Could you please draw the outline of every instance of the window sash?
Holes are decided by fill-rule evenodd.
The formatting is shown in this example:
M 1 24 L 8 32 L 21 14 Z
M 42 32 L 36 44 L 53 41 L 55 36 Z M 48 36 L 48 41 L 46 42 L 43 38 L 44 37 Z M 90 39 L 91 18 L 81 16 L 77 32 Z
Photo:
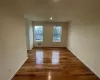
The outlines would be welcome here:
M 57 26 L 60 28 L 54 27 L 53 26 L 53 42 L 61 42 L 61 37 L 62 31 L 62 27 Z M 54 31 L 54 29 L 57 30 L 58 30 L 56 34 Z
M 41 34 L 36 34 L 36 40 L 41 40 L 42 42 L 43 38 L 43 35 Z
M 35 26 L 35 37 L 35 41 L 43 41 L 43 26 L 42 26 Z M 40 29 L 40 30 L 38 30 L 36 30 L 36 28 L 37 27 L 39 27 L 37 29 L 41 28 Z

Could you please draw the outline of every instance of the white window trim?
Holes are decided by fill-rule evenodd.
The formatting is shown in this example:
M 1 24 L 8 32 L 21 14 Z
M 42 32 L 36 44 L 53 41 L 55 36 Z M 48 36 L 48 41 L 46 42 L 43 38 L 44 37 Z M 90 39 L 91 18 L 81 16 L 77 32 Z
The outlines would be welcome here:
M 36 42 L 43 42 L 43 40 L 37 40 L 35 39 Z
M 61 42 L 62 40 L 62 26 L 54 26 L 53 29 L 53 36 L 54 34 L 54 27 L 61 27 L 61 29 L 60 40 L 54 40 L 54 36 L 53 38 L 53 42 Z
M 44 27 L 41 25 L 35 25 L 34 28 L 34 41 L 37 42 L 43 42 L 44 37 L 42 40 L 36 40 L 35 28 L 35 26 L 40 26 Z M 43 34 L 43 36 L 44 36 L 44 35 Z
M 61 42 L 61 40 L 53 40 L 53 42 Z

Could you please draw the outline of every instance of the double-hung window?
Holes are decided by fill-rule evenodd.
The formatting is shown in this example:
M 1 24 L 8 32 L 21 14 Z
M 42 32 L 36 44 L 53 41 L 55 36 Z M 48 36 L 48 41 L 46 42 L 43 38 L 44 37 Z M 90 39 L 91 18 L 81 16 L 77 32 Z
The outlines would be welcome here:
M 43 26 L 35 26 L 34 30 L 35 34 L 35 41 L 43 41 Z
M 53 29 L 53 42 L 61 42 L 62 29 L 62 27 L 60 26 L 54 26 Z

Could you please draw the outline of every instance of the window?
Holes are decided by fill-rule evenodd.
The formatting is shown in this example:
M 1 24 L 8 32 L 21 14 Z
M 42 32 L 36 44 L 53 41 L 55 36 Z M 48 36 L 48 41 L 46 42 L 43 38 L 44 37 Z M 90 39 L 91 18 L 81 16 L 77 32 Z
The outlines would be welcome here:
M 43 26 L 35 26 L 34 33 L 35 31 L 35 41 L 43 41 Z
M 53 28 L 53 42 L 61 42 L 61 38 L 62 28 L 61 26 L 56 26 L 54 27 Z

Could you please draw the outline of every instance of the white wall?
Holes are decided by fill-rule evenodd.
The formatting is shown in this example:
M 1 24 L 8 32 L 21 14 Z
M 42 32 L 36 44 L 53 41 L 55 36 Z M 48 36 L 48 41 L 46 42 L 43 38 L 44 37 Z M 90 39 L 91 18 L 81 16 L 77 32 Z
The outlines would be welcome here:
M 29 27 L 28 20 L 29 19 L 25 18 L 25 28 L 26 36 L 26 40 L 27 50 L 30 50 L 30 46 L 29 33 Z
M 2 73 L 1 75 L 3 67 L 2 64 L 2 58 L 1 60 L 2 56 L 3 58 L 2 53 L 1 49 L 2 51 L 1 46 L 1 40 L 0 42 L 0 65 L 1 63 L 0 68 L 0 77 L 2 80 Z
M 56 22 L 54 23 L 54 22 L 33 22 L 33 28 L 35 25 L 42 25 L 43 26 L 43 42 L 41 42 L 42 43 L 42 47 L 66 47 L 66 40 L 67 40 L 66 34 L 67 34 L 67 23 L 57 23 Z M 53 42 L 53 28 L 55 25 L 61 25 L 62 26 L 62 36 L 61 36 L 61 42 Z M 34 40 L 34 45 L 35 47 L 38 47 L 38 42 L 37 42 Z M 40 43 L 40 42 L 39 43 Z
M 68 30 L 68 44 L 67 46 L 71 52 L 75 55 L 87 66 L 99 77 L 100 77 L 100 61 L 99 63 L 100 59 L 100 9 L 98 9 L 99 7 L 96 8 L 94 5 L 94 8 L 91 10 L 94 12 L 91 12 L 91 16 L 90 17 L 88 13 L 86 14 L 79 14 L 82 15 L 78 17 L 74 20 L 70 22 Z M 95 9 L 95 13 L 94 11 Z
M 20 5 L 20 1 L 18 0 L 14 1 L 16 0 L 8 0 L 10 1 L 5 0 L 1 0 L 0 5 L 0 42 L 1 42 L 0 46 L 2 51 L 0 51 L 0 80 L 11 80 L 11 79 L 15 74 L 19 68 L 20 68 L 27 58 L 26 40 L 25 33 L 25 24 L 23 12 Z
M 27 46 L 27 50 L 31 50 L 33 47 L 33 30 L 32 21 L 26 18 L 25 17 L 25 22 L 26 30 L 26 34 Z

